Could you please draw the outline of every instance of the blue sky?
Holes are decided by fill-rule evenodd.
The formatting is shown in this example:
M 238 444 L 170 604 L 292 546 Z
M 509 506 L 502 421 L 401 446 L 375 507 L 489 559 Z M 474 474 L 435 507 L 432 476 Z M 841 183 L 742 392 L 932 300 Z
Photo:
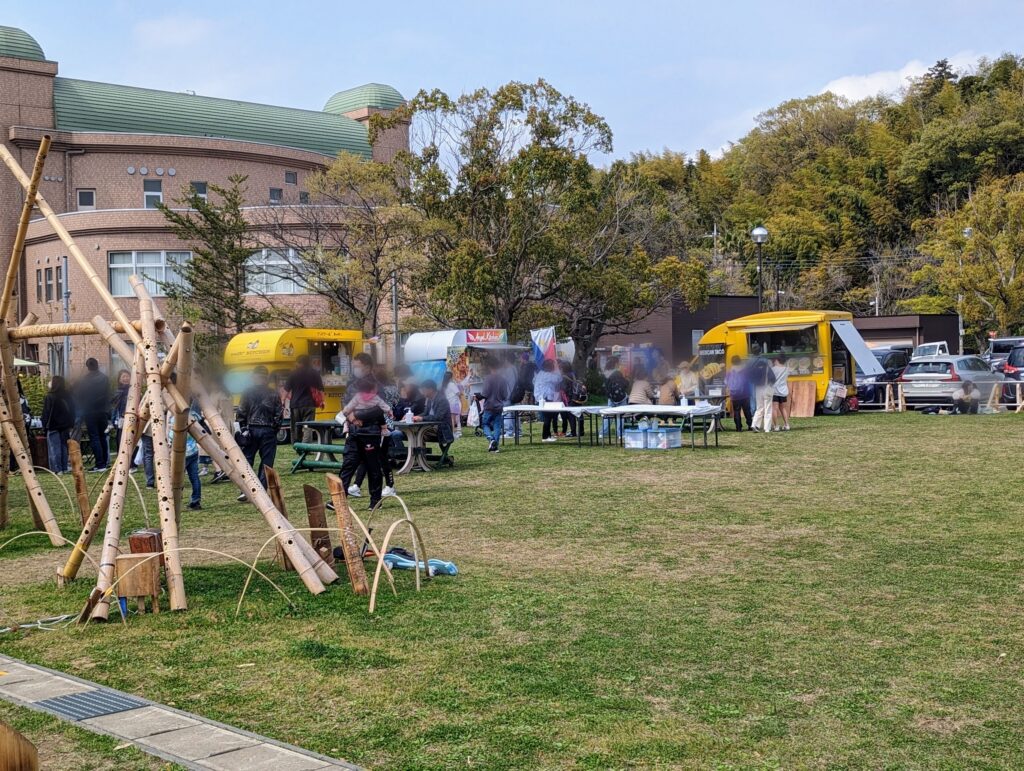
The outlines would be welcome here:
M 702 146 L 714 151 L 748 131 L 756 113 L 790 97 L 811 95 L 829 87 L 854 97 L 897 88 L 906 76 L 918 73 L 942 56 L 964 65 L 983 55 L 1024 51 L 1024 3 L 990 0 L 759 2 L 608 2 L 604 1 L 418 2 L 212 0 L 162 3 L 0 0 L 0 23 L 27 29 L 67 76 L 317 109 L 337 90 L 370 81 L 390 83 L 407 96 L 422 88 L 438 87 L 450 93 L 542 76 L 607 118 L 615 135 L 615 156 L 664 147 L 691 152 Z

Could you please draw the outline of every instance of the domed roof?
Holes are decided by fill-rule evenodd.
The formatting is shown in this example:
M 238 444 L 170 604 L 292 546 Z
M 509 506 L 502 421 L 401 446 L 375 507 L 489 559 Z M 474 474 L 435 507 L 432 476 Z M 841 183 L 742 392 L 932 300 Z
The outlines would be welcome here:
M 23 59 L 41 61 L 46 60 L 43 50 L 35 39 L 23 30 L 14 27 L 0 26 L 0 56 Z
M 385 110 L 393 110 L 403 105 L 405 101 L 401 94 L 393 87 L 385 84 L 371 83 L 338 92 L 331 97 L 324 106 L 324 112 L 343 114 L 364 108 L 375 108 Z

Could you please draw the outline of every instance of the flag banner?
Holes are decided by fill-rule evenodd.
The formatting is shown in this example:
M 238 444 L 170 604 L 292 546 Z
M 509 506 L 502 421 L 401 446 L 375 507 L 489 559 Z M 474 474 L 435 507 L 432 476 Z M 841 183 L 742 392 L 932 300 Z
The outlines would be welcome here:
M 556 360 L 556 338 L 555 327 L 551 326 L 530 331 L 535 363 L 539 367 L 545 359 Z

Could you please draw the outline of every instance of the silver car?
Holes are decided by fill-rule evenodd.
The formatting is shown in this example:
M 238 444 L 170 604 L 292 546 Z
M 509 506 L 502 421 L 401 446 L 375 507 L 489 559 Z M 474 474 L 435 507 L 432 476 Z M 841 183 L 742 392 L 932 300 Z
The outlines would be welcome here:
M 899 380 L 903 387 L 904 398 L 908 405 L 937 405 L 952 404 L 954 393 L 968 380 L 974 383 L 980 392 L 983 403 L 988 401 L 995 386 L 1007 380 L 1002 373 L 993 371 L 981 357 L 972 355 L 944 355 L 926 357 L 912 360 L 904 370 Z

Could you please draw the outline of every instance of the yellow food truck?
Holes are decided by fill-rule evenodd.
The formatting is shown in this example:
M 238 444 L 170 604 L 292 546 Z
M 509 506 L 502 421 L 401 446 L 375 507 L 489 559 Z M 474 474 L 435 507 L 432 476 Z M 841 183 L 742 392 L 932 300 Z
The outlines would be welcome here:
M 320 371 L 325 387 L 325 405 L 316 412 L 316 420 L 331 420 L 341 408 L 340 400 L 350 376 L 352 357 L 364 350 L 364 337 L 360 330 L 301 328 L 289 328 L 236 334 L 227 344 L 224 354 L 224 361 L 227 371 L 225 378 L 226 386 L 236 399 L 249 383 L 252 369 L 258 365 L 266 366 L 272 375 L 277 374 L 281 385 L 294 367 L 297 357 L 304 354 L 309 355 L 313 366 Z
M 734 355 L 744 359 L 754 356 L 770 356 L 777 353 L 785 353 L 791 382 L 810 381 L 815 385 L 815 402 L 819 404 L 825 400 L 831 381 L 844 385 L 852 392 L 856 362 L 866 374 L 877 374 L 876 370 L 884 372 L 852 323 L 852 314 L 839 311 L 797 310 L 759 313 L 728 321 L 713 328 L 703 335 L 698 345 L 700 373 L 710 394 L 724 387 L 724 373 Z

